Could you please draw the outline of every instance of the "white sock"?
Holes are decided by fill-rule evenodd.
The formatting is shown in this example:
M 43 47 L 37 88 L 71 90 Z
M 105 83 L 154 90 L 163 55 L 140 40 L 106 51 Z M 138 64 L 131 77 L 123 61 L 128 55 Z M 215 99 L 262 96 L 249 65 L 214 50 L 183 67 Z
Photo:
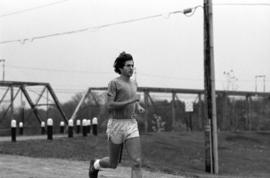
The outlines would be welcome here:
M 100 169 L 100 163 L 99 165 L 100 160 L 98 158 L 94 163 L 94 168 L 98 170 Z

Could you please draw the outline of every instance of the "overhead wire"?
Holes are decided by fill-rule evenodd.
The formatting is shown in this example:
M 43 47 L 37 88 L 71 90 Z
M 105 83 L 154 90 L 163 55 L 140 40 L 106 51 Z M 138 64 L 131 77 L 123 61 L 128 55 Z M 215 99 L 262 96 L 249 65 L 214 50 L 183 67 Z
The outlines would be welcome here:
M 163 78 L 164 79 L 180 80 L 185 81 L 183 80 L 188 81 L 202 81 L 205 79 L 201 78 L 185 78 L 177 77 L 162 75 L 156 75 L 144 73 L 140 73 L 139 76 L 140 77 L 156 78 L 161 79 Z M 223 82 L 226 80 L 217 80 L 215 81 Z M 250 82 L 251 80 L 247 81 L 244 82 Z
M 270 3 L 213 3 L 214 6 L 270 6 Z
M 185 80 L 189 80 L 200 81 L 204 79 L 202 78 L 198 79 L 186 78 L 175 77 L 162 75 L 156 75 L 144 73 L 139 73 L 140 77 L 142 76 L 149 77 L 159 78 L 170 79 Z
M 97 72 L 78 70 L 68 70 L 64 69 L 48 68 L 30 67 L 14 65 L 7 65 L 8 68 L 12 68 L 21 69 L 42 71 L 55 72 L 74 73 L 79 73 L 86 74 L 84 73 L 95 75 L 111 75 L 111 72 Z M 159 75 L 144 73 L 139 73 L 139 77 L 148 78 L 168 79 L 172 80 L 191 81 L 203 81 L 203 78 L 186 78 L 169 76 L 163 75 Z M 253 80 L 243 79 L 242 80 L 238 80 L 238 82 L 247 83 L 253 82 Z M 217 82 L 227 82 L 227 80 L 220 80 L 216 79 Z M 266 81 L 270 81 L 270 80 L 266 80 Z
M 26 41 L 28 41 L 33 42 L 34 40 L 48 38 L 57 36 L 68 35 L 76 33 L 79 33 L 91 30 L 95 31 L 100 29 L 118 25 L 126 24 L 146 20 L 157 18 L 163 16 L 163 14 L 158 14 L 154 15 L 137 18 L 111 23 L 106 24 L 97 26 L 93 26 L 85 28 L 74 30 L 64 32 L 60 32 L 56 33 L 37 36 L 30 38 L 11 40 L 0 41 L 0 44 L 4 44 L 18 42 L 24 45 Z M 270 3 L 215 3 L 212 5 L 217 6 L 270 6 Z M 171 15 L 181 13 L 188 17 L 189 17 L 193 16 L 195 12 L 199 7 L 203 8 L 203 6 L 201 5 L 198 5 L 192 8 L 183 9 L 185 10 L 172 11 L 168 13 L 168 19 Z M 19 11 L 17 12 L 1 15 L 0 17 L 2 17 L 19 13 L 26 12 L 32 10 L 49 6 L 64 2 L 69 0 L 62 0 L 64 1 L 59 1 L 54 3 L 46 4 L 48 5 L 39 6 L 34 8 L 22 10 L 22 12 Z
M 21 10 L 16 11 L 3 14 L 0 15 L 0 19 L 1 18 L 14 15 L 23 13 L 39 9 L 47 7 L 52 6 L 63 3 L 68 1 L 70 0 L 63 0 L 55 2 L 42 5 L 34 7 Z
M 47 71 L 54 72 L 52 71 L 59 72 L 64 72 L 68 73 L 72 72 L 77 73 L 84 73 L 99 74 L 112 74 L 109 72 L 93 72 L 85 70 L 71 70 L 51 68 L 47 68 L 31 67 L 22 66 L 14 65 L 6 65 L 6 67 L 10 68 L 25 69 L 35 70 L 42 71 Z
M 12 40 L 0 41 L 0 44 L 4 44 L 18 42 L 22 44 L 25 44 L 26 40 L 27 41 L 33 42 L 34 40 L 47 38 L 66 35 L 72 35 L 70 34 L 85 32 L 90 30 L 94 31 L 109 27 L 126 24 L 152 19 L 164 16 L 162 13 L 161 14 L 157 14 L 148 16 L 141 17 L 127 20 L 119 21 L 117 22 L 100 25 L 87 27 L 85 28 L 74 30 L 62 32 L 60 32 L 49 34 L 44 35 L 36 36 L 29 38 L 20 39 Z M 202 7 L 200 6 L 195 6 L 195 7 L 182 10 L 168 12 L 168 17 L 170 17 L 172 15 L 181 13 L 185 15 L 188 13 L 195 11 L 198 7 Z M 194 14 L 193 12 L 191 16 Z

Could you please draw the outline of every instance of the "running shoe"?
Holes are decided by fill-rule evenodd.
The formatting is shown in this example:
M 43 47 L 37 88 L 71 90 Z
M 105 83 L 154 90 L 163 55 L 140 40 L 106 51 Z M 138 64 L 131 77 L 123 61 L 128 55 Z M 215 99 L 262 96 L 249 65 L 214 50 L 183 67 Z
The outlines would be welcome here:
M 94 168 L 94 164 L 95 160 L 91 160 L 90 162 L 89 173 L 89 178 L 98 178 L 98 174 L 99 170 Z

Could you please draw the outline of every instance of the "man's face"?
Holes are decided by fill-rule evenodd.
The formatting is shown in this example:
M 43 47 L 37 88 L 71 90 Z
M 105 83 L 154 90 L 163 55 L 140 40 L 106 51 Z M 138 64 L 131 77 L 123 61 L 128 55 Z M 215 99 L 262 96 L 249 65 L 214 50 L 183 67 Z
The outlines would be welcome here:
M 128 60 L 130 61 L 126 61 L 124 66 L 122 67 L 124 68 L 120 68 L 121 74 L 122 75 L 127 77 L 131 77 L 133 74 L 134 68 L 134 64 L 133 60 Z

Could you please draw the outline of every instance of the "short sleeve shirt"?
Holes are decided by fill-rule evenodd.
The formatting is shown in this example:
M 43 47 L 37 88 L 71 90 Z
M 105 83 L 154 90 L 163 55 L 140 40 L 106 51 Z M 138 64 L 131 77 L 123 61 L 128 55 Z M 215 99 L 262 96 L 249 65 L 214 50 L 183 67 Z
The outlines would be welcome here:
M 137 85 L 135 81 L 133 80 L 126 81 L 118 77 L 109 82 L 108 87 L 108 92 L 107 90 L 108 97 L 112 100 L 116 102 L 119 102 L 128 100 L 132 98 L 136 95 L 137 89 Z M 131 119 L 135 117 L 135 103 L 131 103 L 133 104 L 129 104 L 124 107 L 116 109 L 111 110 L 112 117 L 115 119 Z

